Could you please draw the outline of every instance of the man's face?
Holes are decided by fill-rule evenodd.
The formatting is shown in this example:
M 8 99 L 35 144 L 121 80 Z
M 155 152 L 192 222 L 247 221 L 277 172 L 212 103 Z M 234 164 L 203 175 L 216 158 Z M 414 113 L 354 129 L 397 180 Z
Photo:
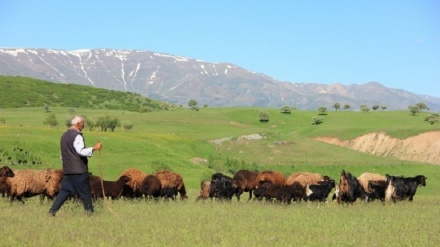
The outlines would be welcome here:
M 83 129 L 85 125 L 84 121 L 82 121 L 78 123 L 78 128 L 81 132 L 82 130 Z

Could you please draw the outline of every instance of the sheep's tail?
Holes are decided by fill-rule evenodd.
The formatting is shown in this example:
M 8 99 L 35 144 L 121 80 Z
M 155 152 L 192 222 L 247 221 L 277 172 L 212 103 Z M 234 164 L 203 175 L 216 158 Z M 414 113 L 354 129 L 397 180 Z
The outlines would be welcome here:
M 119 218 L 119 216 L 113 211 L 109 205 L 105 194 L 103 182 L 103 176 L 102 165 L 101 150 L 98 150 L 100 173 L 101 186 L 103 197 L 103 199 L 107 209 L 115 216 Z M 98 141 L 99 143 L 99 140 Z

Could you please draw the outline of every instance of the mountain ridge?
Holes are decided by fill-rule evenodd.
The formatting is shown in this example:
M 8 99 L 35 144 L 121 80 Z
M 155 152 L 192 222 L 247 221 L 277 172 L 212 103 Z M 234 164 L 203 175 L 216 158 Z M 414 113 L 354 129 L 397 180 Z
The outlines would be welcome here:
M 201 104 L 205 104 L 211 107 L 249 106 L 254 107 L 280 107 L 286 105 L 300 109 L 315 110 L 322 106 L 329 108 L 335 103 L 346 104 L 350 105 L 353 110 L 359 109 L 360 105 L 384 105 L 391 110 L 402 110 L 423 101 L 431 110 L 440 111 L 440 98 L 433 97 L 428 95 L 419 95 L 400 89 L 388 88 L 377 82 L 370 82 L 360 85 L 356 84 L 344 85 L 337 83 L 328 84 L 310 83 L 291 83 L 277 80 L 266 74 L 253 72 L 229 63 L 213 63 L 191 58 L 156 52 L 140 50 L 87 49 L 71 51 L 51 49 L 0 48 L 0 75 L 32 77 L 59 83 L 89 85 L 99 88 L 133 92 L 147 97 L 169 102 L 175 104 L 186 105 L 190 99 L 195 99 Z

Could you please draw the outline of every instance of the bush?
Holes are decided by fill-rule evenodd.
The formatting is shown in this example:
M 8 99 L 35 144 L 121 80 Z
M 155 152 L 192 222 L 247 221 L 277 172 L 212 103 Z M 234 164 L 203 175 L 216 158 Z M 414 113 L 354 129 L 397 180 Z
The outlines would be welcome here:
M 291 114 L 291 110 L 289 106 L 285 105 L 287 106 L 283 106 L 281 109 L 281 113 L 287 114 Z
M 439 114 L 434 113 L 431 115 L 426 117 L 424 120 L 425 121 L 431 124 L 432 125 L 439 122 Z
M 42 123 L 45 124 L 46 124 L 50 126 L 51 127 L 56 127 L 58 124 L 58 122 L 54 113 L 50 113 L 46 118 L 44 122 Z
M 318 116 L 314 116 L 312 119 L 312 125 L 317 125 L 322 123 L 323 122 L 323 118 Z
M 260 113 L 260 122 L 268 122 L 269 120 L 269 116 L 267 112 L 263 111 L 261 112 Z

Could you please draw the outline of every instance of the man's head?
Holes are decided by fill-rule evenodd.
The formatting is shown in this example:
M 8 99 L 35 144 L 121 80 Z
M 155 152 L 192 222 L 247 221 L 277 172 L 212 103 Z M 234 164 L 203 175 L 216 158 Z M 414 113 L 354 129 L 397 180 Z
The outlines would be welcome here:
M 84 127 L 84 118 L 80 116 L 75 116 L 73 117 L 72 118 L 71 123 L 71 127 L 78 129 L 81 132 Z

